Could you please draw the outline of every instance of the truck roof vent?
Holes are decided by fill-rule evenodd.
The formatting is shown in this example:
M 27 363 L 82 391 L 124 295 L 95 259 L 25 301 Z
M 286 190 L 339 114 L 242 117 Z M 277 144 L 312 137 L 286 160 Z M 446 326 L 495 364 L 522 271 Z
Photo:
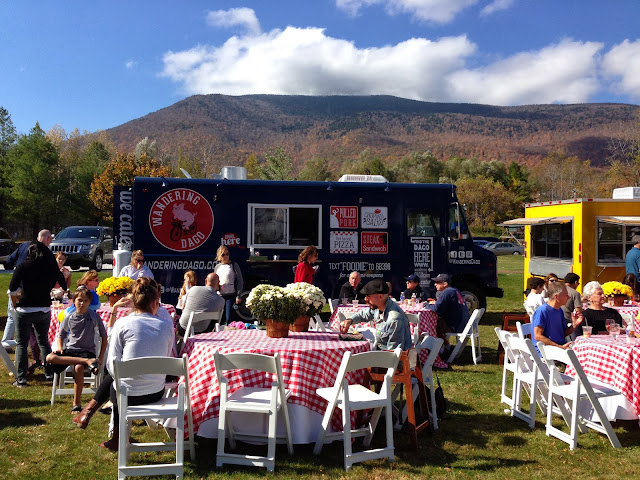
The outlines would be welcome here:
M 347 174 L 340 177 L 339 182 L 359 182 L 382 183 L 387 183 L 388 181 L 384 176 L 380 175 L 371 175 L 351 174 Z
M 624 187 L 620 188 L 614 188 L 612 198 L 615 199 L 640 199 L 640 187 Z

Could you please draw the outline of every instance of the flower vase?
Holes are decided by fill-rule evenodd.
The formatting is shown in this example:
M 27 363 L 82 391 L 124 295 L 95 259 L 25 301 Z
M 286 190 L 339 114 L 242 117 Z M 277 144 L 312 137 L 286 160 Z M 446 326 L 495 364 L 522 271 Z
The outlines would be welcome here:
M 289 333 L 289 324 L 287 323 L 270 319 L 266 319 L 266 333 L 268 337 L 275 338 L 284 338 L 288 337 Z
M 309 327 L 310 317 L 308 316 L 299 316 L 293 324 L 289 325 L 289 330 L 295 332 L 308 332 Z
M 614 294 L 613 299 L 613 305 L 616 306 L 621 307 L 619 306 L 624 306 L 624 302 L 627 297 L 626 295 L 622 294 Z
M 123 296 L 122 294 L 112 294 L 107 296 L 108 300 L 111 307 L 113 307 L 116 302 L 120 300 Z

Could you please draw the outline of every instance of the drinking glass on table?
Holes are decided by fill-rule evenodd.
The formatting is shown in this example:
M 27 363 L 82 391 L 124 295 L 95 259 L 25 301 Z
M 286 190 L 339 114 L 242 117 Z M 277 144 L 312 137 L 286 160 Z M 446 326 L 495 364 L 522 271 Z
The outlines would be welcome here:
M 359 302 L 359 300 L 354 299 L 352 303 L 352 304 L 354 308 L 358 306 Z
M 617 340 L 618 336 L 620 332 L 620 327 L 619 325 L 615 323 L 611 323 L 609 332 L 612 337 L 613 335 L 614 340 Z
M 608 333 L 609 332 L 610 334 L 610 328 L 612 323 L 614 323 L 614 320 L 612 319 L 606 319 L 605 321 L 605 325 Z

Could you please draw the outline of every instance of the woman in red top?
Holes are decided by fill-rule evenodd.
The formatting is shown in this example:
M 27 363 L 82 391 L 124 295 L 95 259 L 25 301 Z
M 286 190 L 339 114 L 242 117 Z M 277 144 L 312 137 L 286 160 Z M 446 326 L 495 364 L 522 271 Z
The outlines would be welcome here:
M 295 273 L 295 282 L 305 282 L 311 284 L 313 283 L 313 277 L 314 271 L 312 264 L 317 261 L 319 255 L 316 246 L 309 246 L 301 252 L 298 258 L 299 263 L 297 266 Z

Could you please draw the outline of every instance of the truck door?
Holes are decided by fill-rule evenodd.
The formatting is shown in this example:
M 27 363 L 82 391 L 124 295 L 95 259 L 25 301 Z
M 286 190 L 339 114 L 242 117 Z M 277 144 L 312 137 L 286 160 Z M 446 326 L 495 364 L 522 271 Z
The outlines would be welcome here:
M 406 210 L 406 218 L 408 245 L 411 257 L 410 262 L 410 271 L 405 274 L 414 273 L 420 277 L 422 290 L 428 293 L 431 288 L 431 277 L 444 270 L 445 265 L 443 261 L 441 238 L 442 238 L 440 221 L 442 212 L 434 208 L 413 208 Z
M 469 244 L 469 234 L 467 226 L 463 216 L 460 210 L 460 206 L 458 202 L 452 202 L 449 207 L 448 226 L 448 243 L 449 259 L 458 258 L 459 254 L 463 256 L 459 258 L 465 258 L 468 244 Z M 472 254 L 472 249 L 468 252 Z

